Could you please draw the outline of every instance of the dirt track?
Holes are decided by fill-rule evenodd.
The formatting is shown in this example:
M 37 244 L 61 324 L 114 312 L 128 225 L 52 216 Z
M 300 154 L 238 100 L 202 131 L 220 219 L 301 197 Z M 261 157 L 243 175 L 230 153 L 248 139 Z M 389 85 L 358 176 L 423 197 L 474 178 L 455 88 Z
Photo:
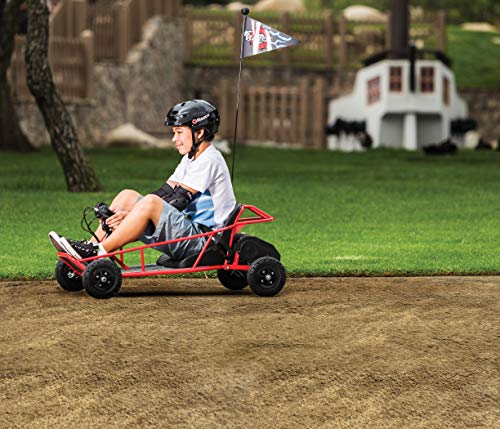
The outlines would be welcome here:
M 120 296 L 106 301 L 95 300 L 82 292 L 68 294 L 57 287 L 55 281 L 0 283 L 0 427 L 140 428 L 144 427 L 207 428 L 217 427 L 294 428 L 443 428 L 500 427 L 499 395 L 498 326 L 500 283 L 499 277 L 440 278 L 365 278 L 289 279 L 283 293 L 274 298 L 257 298 L 248 290 L 236 293 L 225 290 L 213 279 L 179 279 L 125 280 Z

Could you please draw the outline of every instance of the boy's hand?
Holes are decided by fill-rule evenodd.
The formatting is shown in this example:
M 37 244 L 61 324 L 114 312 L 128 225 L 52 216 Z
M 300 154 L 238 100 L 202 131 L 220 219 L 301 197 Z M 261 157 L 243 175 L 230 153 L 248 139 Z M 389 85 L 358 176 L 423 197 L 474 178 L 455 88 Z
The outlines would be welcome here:
M 106 223 L 112 231 L 114 231 L 128 214 L 128 211 L 124 210 L 119 210 L 113 215 L 109 217 L 106 221 Z

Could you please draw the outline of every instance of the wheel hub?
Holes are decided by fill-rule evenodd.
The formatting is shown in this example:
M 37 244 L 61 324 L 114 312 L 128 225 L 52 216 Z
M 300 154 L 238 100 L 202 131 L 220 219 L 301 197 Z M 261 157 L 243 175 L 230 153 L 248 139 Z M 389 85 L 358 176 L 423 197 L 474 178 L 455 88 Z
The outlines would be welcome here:
M 269 287 L 273 286 L 276 277 L 275 272 L 271 269 L 263 269 L 261 272 L 260 278 L 260 282 L 263 286 L 267 286 Z
M 95 280 L 96 287 L 103 289 L 108 289 L 111 285 L 112 287 L 113 283 L 114 279 L 112 274 L 111 274 L 106 270 L 100 270 L 94 274 L 96 275 L 94 276 Z

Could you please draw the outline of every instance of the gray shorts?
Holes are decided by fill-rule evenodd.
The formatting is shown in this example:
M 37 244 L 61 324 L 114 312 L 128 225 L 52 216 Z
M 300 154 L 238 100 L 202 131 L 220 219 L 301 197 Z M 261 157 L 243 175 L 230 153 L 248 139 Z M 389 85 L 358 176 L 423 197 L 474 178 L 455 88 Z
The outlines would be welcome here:
M 185 217 L 184 214 L 165 201 L 158 224 L 156 226 L 150 221 L 145 231 L 137 238 L 145 244 L 151 244 L 178 238 L 190 236 L 202 233 L 198 226 Z M 191 255 L 201 251 L 206 241 L 206 237 L 202 237 L 197 239 L 181 241 L 166 245 L 154 246 L 154 249 L 164 253 L 174 260 L 181 260 Z

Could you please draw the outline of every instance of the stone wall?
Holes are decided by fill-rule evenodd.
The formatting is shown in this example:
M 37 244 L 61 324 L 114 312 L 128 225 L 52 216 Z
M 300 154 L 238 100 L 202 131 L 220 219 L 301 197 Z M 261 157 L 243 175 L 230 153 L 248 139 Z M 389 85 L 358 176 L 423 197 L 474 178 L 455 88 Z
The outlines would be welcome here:
M 242 76 L 242 84 L 275 85 L 290 85 L 297 84 L 302 78 L 306 77 L 310 78 L 321 77 L 325 79 L 329 87 L 333 88 L 337 91 L 347 91 L 351 88 L 354 81 L 355 71 L 348 71 L 341 74 L 328 71 L 314 71 L 295 68 L 293 69 L 280 66 L 262 68 L 258 67 L 251 68 L 249 67 L 243 67 Z M 210 67 L 190 66 L 186 66 L 189 77 L 186 88 L 187 93 L 189 97 L 195 97 L 206 98 L 215 102 L 217 101 L 217 86 L 221 79 L 233 80 L 236 84 L 238 77 L 239 65 L 232 65 L 230 66 Z
M 67 103 L 67 107 L 72 117 L 81 142 L 86 146 L 102 144 L 107 132 L 127 122 L 134 124 L 137 128 L 152 134 L 164 133 L 163 120 L 169 107 L 185 98 L 185 87 L 178 84 L 184 82 L 183 55 L 184 51 L 183 32 L 183 22 L 179 19 L 172 20 L 154 17 L 145 24 L 143 31 L 143 40 L 129 52 L 126 62 L 122 64 L 108 63 L 99 63 L 94 66 L 94 94 L 93 99 Z M 26 101 L 18 101 L 17 108 L 21 121 L 21 125 L 34 144 L 39 145 L 49 141 L 41 116 L 34 102 Z
M 469 90 L 459 91 L 460 95 L 468 103 L 469 116 L 477 121 L 479 134 L 488 141 L 496 140 L 498 139 L 500 144 L 500 89 L 495 90 Z

